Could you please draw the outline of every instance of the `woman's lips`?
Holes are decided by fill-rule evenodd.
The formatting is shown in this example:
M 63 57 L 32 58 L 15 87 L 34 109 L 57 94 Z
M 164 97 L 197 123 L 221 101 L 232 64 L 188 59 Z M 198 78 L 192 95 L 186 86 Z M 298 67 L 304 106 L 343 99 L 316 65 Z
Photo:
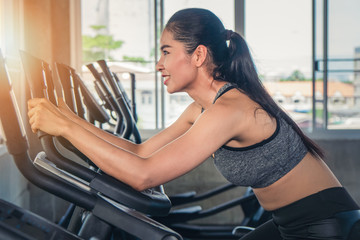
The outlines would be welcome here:
M 170 76 L 166 75 L 161 76 L 164 78 L 164 82 L 163 82 L 166 86 L 167 81 L 168 83 L 169 77 Z

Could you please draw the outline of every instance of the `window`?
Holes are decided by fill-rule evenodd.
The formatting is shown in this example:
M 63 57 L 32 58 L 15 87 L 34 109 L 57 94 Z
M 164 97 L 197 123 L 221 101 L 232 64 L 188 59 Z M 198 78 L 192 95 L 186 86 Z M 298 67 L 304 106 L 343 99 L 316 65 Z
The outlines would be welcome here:
M 359 121 L 360 87 L 360 33 L 354 28 L 360 20 L 356 10 L 360 8 L 358 0 L 339 1 L 329 0 L 253 0 L 245 2 L 245 16 L 244 33 L 264 85 L 272 96 L 293 118 L 302 127 L 309 130 L 318 129 L 359 129 L 360 125 L 354 124 Z M 106 36 L 119 45 L 103 49 L 102 57 L 108 59 L 113 70 L 119 75 L 128 72 L 135 73 L 137 112 L 143 128 L 155 129 L 165 127 L 172 123 L 176 115 L 189 104 L 192 100 L 180 101 L 168 95 L 159 75 L 154 71 L 158 44 L 162 24 L 166 23 L 170 16 L 179 9 L 194 7 L 206 8 L 214 12 L 223 22 L 226 28 L 235 30 L 234 1 L 201 0 L 195 1 L 181 0 L 177 1 L 167 0 L 138 1 L 124 0 L 83 0 L 82 9 L 82 32 L 84 36 L 93 37 L 98 34 Z M 324 5 L 328 1 L 327 52 L 324 55 Z M 129 80 L 123 79 L 125 89 L 130 93 L 131 87 Z M 315 8 L 314 22 L 312 21 L 313 4 Z M 313 22 L 315 33 L 313 43 L 312 38 Z M 324 73 L 325 60 L 328 71 Z M 315 50 L 313 55 L 313 45 Z
M 321 92 L 322 97 L 318 98 L 315 94 L 316 108 L 316 112 L 322 112 L 318 115 L 315 115 L 316 121 L 321 123 L 323 128 L 328 129 L 360 129 L 360 103 L 359 98 L 360 94 L 360 34 L 354 26 L 360 24 L 360 17 L 357 10 L 360 9 L 360 2 L 355 0 L 344 1 L 324 0 L 315 0 L 316 9 L 315 22 L 315 56 L 314 60 L 315 72 L 315 77 L 318 84 L 316 90 Z
M 153 95 L 151 91 L 145 90 L 140 94 L 142 94 L 141 99 L 142 99 L 141 104 L 145 105 L 149 105 L 152 104 L 152 96 L 153 98 L 152 94 Z
M 357 26 L 360 21 L 360 17 L 357 10 L 360 9 L 360 2 L 355 0 L 345 1 L 323 0 L 297 0 L 293 1 L 279 0 L 270 1 L 262 0 L 246 1 L 245 36 L 252 51 L 253 56 L 265 86 L 273 97 L 293 118 L 301 126 L 309 130 L 332 129 L 360 129 L 360 32 L 350 26 Z M 314 20 L 312 24 L 312 5 L 314 5 Z M 311 43 L 313 28 L 315 33 Z M 314 45 L 314 54 L 312 49 Z
M 130 98 L 132 86 L 129 73 L 133 73 L 135 77 L 135 99 L 131 99 L 137 104 L 138 123 L 140 128 L 148 128 L 152 129 L 156 128 L 155 123 L 155 103 L 154 98 L 157 93 L 155 92 L 154 51 L 154 5 L 153 1 L 143 0 L 136 1 L 128 0 L 82 0 L 82 24 L 83 46 L 83 64 L 93 62 L 96 67 L 96 60 L 105 59 L 113 72 L 117 75 Z M 83 78 L 88 81 L 92 81 L 93 77 L 85 67 L 84 69 Z M 106 44 L 102 41 L 107 40 Z
M 275 0 L 271 1 L 263 0 L 252 0 L 245 3 L 245 36 L 251 51 L 260 76 L 265 87 L 277 103 L 282 106 L 301 127 L 306 128 L 311 128 L 312 111 L 312 93 L 311 89 L 312 83 L 311 79 L 312 73 L 311 62 L 312 58 L 311 35 L 311 0 Z
M 173 98 L 168 95 L 160 77 L 155 71 L 155 20 L 155 4 L 157 4 L 157 14 L 156 19 L 157 27 L 157 43 L 160 37 L 161 12 L 163 12 L 163 20 L 165 24 L 172 14 L 181 9 L 191 7 L 198 7 L 210 9 L 221 18 L 227 28 L 234 29 L 234 1 L 201 0 L 197 1 L 180 0 L 176 1 L 155 1 L 141 0 L 137 1 L 127 0 L 82 0 L 82 26 L 84 63 L 93 62 L 100 59 L 106 59 L 112 71 L 116 73 L 129 95 L 131 91 L 130 79 L 125 77 L 124 73 L 134 73 L 136 78 L 135 99 L 140 128 L 147 129 L 161 128 L 170 125 L 193 100 L 183 94 L 175 94 Z M 92 76 L 84 67 L 83 79 L 92 81 Z M 106 39 L 114 44 L 101 45 L 101 39 Z M 97 47 L 91 47 L 95 40 Z

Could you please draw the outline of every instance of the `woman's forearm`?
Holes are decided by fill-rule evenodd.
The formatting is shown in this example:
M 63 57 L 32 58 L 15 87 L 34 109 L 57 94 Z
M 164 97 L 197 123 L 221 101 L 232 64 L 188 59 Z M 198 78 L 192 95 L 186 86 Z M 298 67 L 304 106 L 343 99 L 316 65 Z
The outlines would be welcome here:
M 69 119 L 78 125 L 82 127 L 100 138 L 101 138 L 115 145 L 134 153 L 134 154 L 138 154 L 138 150 L 139 146 L 138 145 L 114 135 L 107 132 L 101 129 L 100 129 L 87 121 L 81 118 L 72 111 L 66 104 L 62 98 L 58 98 L 58 109 Z
M 121 148 L 138 155 L 139 153 L 138 148 L 139 150 L 139 145 L 120 137 L 114 135 L 103 130 L 99 128 L 87 121 L 77 116 L 71 118 L 72 121 L 102 139 L 103 139 L 108 142 Z
M 64 127 L 61 135 L 67 139 L 78 149 L 83 153 L 103 171 L 138 190 L 142 190 L 145 182 L 147 182 L 145 173 L 146 171 L 145 160 L 129 151 L 118 146 L 97 135 L 93 130 L 95 130 L 87 124 L 82 123 L 81 125 L 75 122 L 69 121 Z M 88 127 L 89 129 L 85 128 L 84 125 Z M 101 130 L 99 129 L 95 131 Z

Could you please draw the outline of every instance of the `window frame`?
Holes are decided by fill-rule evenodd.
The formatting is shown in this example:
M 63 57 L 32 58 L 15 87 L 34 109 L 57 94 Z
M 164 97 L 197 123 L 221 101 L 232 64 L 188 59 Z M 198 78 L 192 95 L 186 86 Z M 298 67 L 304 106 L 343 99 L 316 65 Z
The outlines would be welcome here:
M 312 0 L 312 92 L 312 103 L 313 107 L 312 120 L 312 131 L 308 132 L 308 134 L 315 138 L 338 139 L 360 139 L 360 129 L 328 129 L 328 102 L 329 98 L 328 93 L 328 76 L 331 71 L 328 66 L 329 62 L 335 59 L 329 59 L 328 54 L 329 30 L 328 32 L 329 24 L 329 0 L 322 0 L 322 9 L 323 15 L 322 22 L 322 29 L 318 29 L 322 32 L 323 47 L 322 49 L 323 59 L 317 59 L 316 52 L 316 34 L 318 30 L 316 27 L 317 21 L 317 11 L 316 7 L 319 0 Z M 323 72 L 323 95 L 321 100 L 316 98 L 315 79 L 316 81 L 316 72 Z M 316 122 L 316 103 L 322 103 L 323 107 L 323 113 L 322 115 L 323 123 L 320 128 Z M 319 70 L 319 66 L 322 61 L 322 70 Z M 350 59 L 341 59 L 347 61 Z

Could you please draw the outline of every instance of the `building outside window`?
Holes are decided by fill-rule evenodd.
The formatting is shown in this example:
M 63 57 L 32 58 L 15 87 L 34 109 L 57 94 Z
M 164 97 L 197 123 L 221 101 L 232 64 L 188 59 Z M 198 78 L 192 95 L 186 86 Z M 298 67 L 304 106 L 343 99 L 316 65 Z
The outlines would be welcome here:
M 360 45 L 360 32 L 351 27 L 360 23 L 360 17 L 357 10 L 360 8 L 360 2 L 355 0 L 343 1 L 342 2 L 331 0 L 315 0 L 315 7 L 315 57 L 314 61 L 316 83 L 321 83 L 322 87 L 316 87 L 316 91 L 320 91 L 323 96 L 319 99 L 315 94 L 316 110 L 315 120 L 320 123 L 323 129 L 338 130 L 360 129 L 360 107 L 359 103 L 360 89 L 359 70 L 360 58 L 358 50 Z

